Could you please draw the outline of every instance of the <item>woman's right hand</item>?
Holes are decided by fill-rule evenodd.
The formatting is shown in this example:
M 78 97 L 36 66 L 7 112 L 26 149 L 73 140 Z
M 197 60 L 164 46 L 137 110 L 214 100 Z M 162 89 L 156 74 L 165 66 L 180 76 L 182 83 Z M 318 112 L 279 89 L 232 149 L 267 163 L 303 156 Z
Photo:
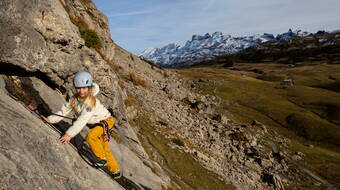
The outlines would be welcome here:
M 60 138 L 60 141 L 64 144 L 68 144 L 72 138 L 72 137 L 66 134 L 64 135 Z

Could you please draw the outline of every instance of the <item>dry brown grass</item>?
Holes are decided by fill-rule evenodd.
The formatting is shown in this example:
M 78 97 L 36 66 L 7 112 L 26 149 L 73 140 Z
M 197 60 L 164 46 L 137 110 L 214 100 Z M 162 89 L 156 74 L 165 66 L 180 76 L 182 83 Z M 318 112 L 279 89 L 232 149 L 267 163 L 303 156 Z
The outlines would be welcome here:
M 108 64 L 109 62 L 109 65 L 113 71 L 118 72 L 116 73 L 120 73 L 120 72 L 123 68 L 119 65 L 112 63 L 112 60 L 105 60 Z
M 163 74 L 164 77 L 166 78 L 170 77 L 169 76 L 168 72 L 164 71 Z
M 69 17 L 72 23 L 77 26 L 79 30 L 89 29 L 87 28 L 89 28 L 88 24 L 84 21 L 85 20 L 75 15 L 69 15 Z
M 182 189 L 179 185 L 172 183 L 171 186 L 168 186 L 164 184 L 161 186 L 162 190 L 182 190 Z
M 4 77 L 6 85 L 6 90 L 10 92 L 13 95 L 18 98 L 26 104 L 28 105 L 31 104 L 37 106 L 37 103 L 31 95 L 24 90 L 22 82 L 19 77 L 5 76 L 7 77 Z
M 125 88 L 125 85 L 123 81 L 122 80 L 118 80 L 118 86 L 119 84 L 120 88 L 124 89 L 122 88 Z
M 92 0 L 82 0 L 79 2 L 83 3 L 84 6 L 88 8 L 92 6 L 93 3 Z
M 124 100 L 124 103 L 126 107 L 132 107 L 130 106 L 134 107 L 138 107 L 139 105 L 137 101 L 133 96 L 129 95 L 128 95 L 127 99 Z
M 147 82 L 143 79 L 142 79 L 135 74 L 136 73 L 129 72 L 128 77 L 128 78 L 132 83 L 133 81 L 133 84 L 141 86 L 145 88 L 149 87 L 148 86 Z

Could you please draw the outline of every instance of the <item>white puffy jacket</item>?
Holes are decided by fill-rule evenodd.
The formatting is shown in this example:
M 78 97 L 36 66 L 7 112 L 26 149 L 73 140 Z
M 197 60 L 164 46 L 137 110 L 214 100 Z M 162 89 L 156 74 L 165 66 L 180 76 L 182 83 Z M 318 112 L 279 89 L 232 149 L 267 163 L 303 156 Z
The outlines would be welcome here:
M 110 112 L 103 106 L 97 98 L 96 99 L 96 104 L 94 109 L 92 109 L 85 103 L 78 103 L 76 112 L 77 118 L 75 122 L 73 124 L 66 132 L 66 134 L 72 137 L 76 136 L 84 127 L 87 123 L 92 124 L 97 123 L 102 120 L 104 120 L 111 116 Z M 61 110 L 56 113 L 57 115 L 50 115 L 47 119 L 52 123 L 56 123 L 62 120 L 63 118 L 64 117 L 56 116 L 58 115 L 65 116 L 67 116 L 72 110 L 71 106 L 70 105 L 70 101 L 62 106 Z M 94 85 L 94 95 L 97 95 L 99 91 L 99 87 L 95 82 Z

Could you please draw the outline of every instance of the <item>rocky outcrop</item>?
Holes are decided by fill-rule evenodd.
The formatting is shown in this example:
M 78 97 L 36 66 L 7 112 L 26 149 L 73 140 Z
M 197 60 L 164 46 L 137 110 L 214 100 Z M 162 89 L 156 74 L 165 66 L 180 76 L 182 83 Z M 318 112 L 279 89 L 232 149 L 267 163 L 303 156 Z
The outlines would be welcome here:
M 158 176 L 144 162 L 157 166 L 153 161 L 149 160 L 135 133 L 126 121 L 126 112 L 124 104 L 125 94 L 118 84 L 118 76 L 109 64 L 115 54 L 115 45 L 110 38 L 108 27 L 98 27 L 98 25 L 107 25 L 107 18 L 97 10 L 92 2 L 79 0 L 71 1 L 9 1 L 5 0 L 0 3 L 0 10 L 1 14 L 0 51 L 1 74 L 6 77 L 6 88 L 13 87 L 11 93 L 22 101 L 43 105 L 42 110 L 45 112 L 58 110 L 64 100 L 72 94 L 72 80 L 74 73 L 83 70 L 90 71 L 94 76 L 95 82 L 99 84 L 102 92 L 98 97 L 108 108 L 113 108 L 115 115 L 118 119 L 119 132 L 123 138 L 120 144 L 113 142 L 114 152 L 122 166 L 124 174 L 134 181 L 152 189 L 159 189 L 170 184 L 170 180 L 160 168 Z M 20 119 L 25 117 L 20 113 L 13 112 L 12 115 L 18 115 L 19 119 L 15 119 L 2 127 L 2 131 L 10 131 L 12 135 L 7 138 L 2 138 L 1 145 L 3 149 L 1 154 L 5 160 L 9 160 L 19 167 L 22 160 L 28 159 L 30 154 L 47 155 L 39 160 L 39 157 L 33 158 L 47 165 L 45 173 L 55 164 L 61 165 L 55 175 L 59 175 L 63 168 L 67 168 L 66 178 L 61 178 L 64 183 L 68 181 L 71 187 L 63 187 L 53 180 L 45 179 L 38 183 L 33 182 L 37 177 L 31 177 L 27 172 L 38 174 L 41 167 L 27 162 L 26 173 L 18 169 L 6 170 L 7 176 L 1 184 L 9 186 L 16 184 L 9 176 L 17 176 L 28 183 L 32 183 L 32 187 L 27 189 L 34 189 L 44 182 L 47 186 L 53 186 L 62 189 L 94 189 L 98 187 L 102 189 L 109 189 L 118 185 L 108 179 L 101 185 L 97 185 L 96 179 L 105 178 L 101 176 L 87 176 L 87 180 L 81 184 L 82 175 L 78 173 L 86 173 L 89 167 L 84 164 L 76 153 L 72 153 L 66 156 L 65 152 L 59 155 L 61 160 L 65 156 L 65 161 L 54 160 L 52 152 L 61 149 L 70 151 L 68 147 L 62 148 L 57 142 L 58 135 L 48 137 L 45 133 L 49 129 L 41 129 L 44 133 L 37 135 L 35 133 L 36 129 L 31 127 L 34 123 L 28 125 L 28 131 L 24 133 L 31 138 L 39 140 L 38 135 L 48 144 L 41 154 L 32 145 L 29 150 L 23 151 L 24 147 L 20 145 L 23 141 L 14 141 L 10 144 L 10 139 L 21 134 L 21 130 L 12 130 L 12 125 L 21 126 L 27 121 Z M 85 32 L 95 32 L 99 40 L 100 46 L 90 46 L 93 41 L 82 34 Z M 14 151 L 18 155 L 22 153 L 22 159 L 12 158 L 14 154 L 9 154 L 6 150 Z M 1 168 L 7 168 L 8 162 L 2 162 Z M 1 122 L 7 123 L 7 118 L 1 118 Z M 80 179 L 76 182 L 68 180 L 72 178 Z M 71 170 L 80 170 L 72 174 Z M 40 128 L 44 127 L 40 121 Z M 6 105 L 1 105 L 7 110 Z M 106 185 L 106 181 L 111 181 Z
M 122 127 L 119 134 L 122 136 L 120 141 L 111 141 L 112 151 L 121 166 L 124 175 L 135 182 L 152 189 L 160 189 L 162 185 L 170 184 L 170 180 L 165 174 L 161 178 L 153 172 L 149 166 L 143 163 L 147 162 L 157 166 L 157 163 L 153 163 L 148 157 L 135 134 L 127 125 L 126 128 Z M 6 77 L 6 86 L 9 91 L 17 97 L 21 94 L 27 98 L 19 102 L 24 101 L 25 104 L 38 104 L 39 110 L 46 111 L 43 107 L 46 107 L 52 111 L 58 110 L 64 101 L 64 97 L 60 94 L 35 77 Z M 61 154 L 60 158 L 66 157 L 67 159 L 59 163 L 59 160 L 51 160 L 49 156 L 34 159 L 39 159 L 47 165 L 61 164 L 62 166 L 71 170 L 75 167 L 81 168 L 81 172 L 86 173 L 90 168 L 78 154 L 76 149 L 71 149 L 73 154 L 65 156 L 65 151 Z M 53 142 L 51 145 L 46 145 L 46 152 L 52 152 L 60 148 L 53 146 L 55 145 L 62 146 L 58 141 L 60 134 L 51 132 L 55 135 L 47 139 Z M 13 136 L 19 135 L 22 131 L 12 129 L 11 125 L 18 125 L 22 122 L 27 122 L 25 121 L 20 121 L 21 116 L 19 119 L 6 118 L 12 120 L 10 125 L 7 125 L 2 128 L 5 131 L 9 129 Z M 15 149 L 18 153 L 22 151 L 18 144 L 24 143 L 27 141 L 13 141 L 14 143 L 10 146 L 5 140 L 0 143 L 6 149 Z M 33 116 L 29 116 L 39 123 L 39 130 L 48 131 L 54 131 L 47 125 L 42 123 L 42 121 Z M 66 122 L 62 122 L 56 126 L 61 132 L 65 131 L 70 124 Z M 73 159 L 80 163 L 79 166 L 75 166 L 64 163 L 69 161 L 69 157 L 75 157 Z M 25 152 L 20 156 L 24 157 L 29 156 L 25 153 L 35 154 L 34 153 L 41 150 L 32 148 Z M 33 128 L 27 132 L 27 136 L 34 136 L 28 139 L 35 138 L 40 139 L 32 134 L 37 129 Z M 75 139 L 84 139 L 89 129 L 82 131 L 81 135 Z M 20 89 L 15 89 L 11 83 L 12 81 L 26 88 Z M 38 172 L 35 167 L 29 167 L 35 165 L 28 165 L 26 169 L 34 172 Z M 12 174 L 20 177 L 22 174 L 15 170 L 11 170 Z M 80 186 L 79 189 L 92 189 L 91 187 L 85 186 Z M 20 105 L 17 101 L 20 109 L 25 110 L 24 105 Z M 9 186 L 10 182 L 4 181 L 4 184 Z M 111 185 L 103 186 L 103 189 L 109 188 Z M 72 176 L 77 174 L 69 174 L 68 177 L 72 178 Z M 56 185 L 52 180 L 49 185 Z M 63 146 L 62 149 L 66 149 L 70 146 Z M 106 180 L 114 184 L 110 178 Z M 7 97 L 2 88 L 3 95 Z M 16 115 L 22 115 L 19 111 Z M 26 174 L 24 174 L 23 178 L 27 178 Z M 26 180 L 33 180 L 35 179 L 29 178 Z M 27 124 L 29 129 L 31 124 Z M 46 138 L 42 133 L 42 138 Z M 158 172 L 162 174 L 162 169 Z M 88 178 L 92 180 L 97 178 Z M 30 90 L 24 89 L 29 87 Z M 6 162 L 1 163 L 6 164 Z M 86 183 L 91 183 L 90 181 Z M 69 189 L 65 187 L 64 189 Z
M 0 22 L 2 26 L 0 39 L 2 44 L 0 48 L 1 55 L 0 59 L 3 72 L 15 74 L 20 74 L 39 76 L 44 79 L 48 78 L 49 82 L 63 91 L 72 87 L 72 77 L 74 73 L 80 70 L 87 70 L 95 74 L 95 80 L 101 87 L 104 94 L 113 98 L 104 98 L 103 101 L 110 105 L 121 105 L 122 99 L 121 91 L 117 85 L 117 78 L 101 55 L 96 51 L 85 46 L 86 41 L 82 38 L 78 27 L 72 23 L 67 11 L 59 1 L 40 1 L 28 2 L 27 1 L 1 1 L 1 10 L 2 16 Z M 84 1 L 66 1 L 80 9 L 86 7 L 81 3 Z M 124 115 L 123 108 L 119 108 L 116 113 Z M 98 33 L 99 36 L 107 36 L 107 33 Z M 112 47 L 110 54 L 114 54 Z M 111 42 L 109 46 L 114 45 Z M 83 22 L 88 23 L 85 19 Z M 106 47 L 104 43 L 103 47 Z

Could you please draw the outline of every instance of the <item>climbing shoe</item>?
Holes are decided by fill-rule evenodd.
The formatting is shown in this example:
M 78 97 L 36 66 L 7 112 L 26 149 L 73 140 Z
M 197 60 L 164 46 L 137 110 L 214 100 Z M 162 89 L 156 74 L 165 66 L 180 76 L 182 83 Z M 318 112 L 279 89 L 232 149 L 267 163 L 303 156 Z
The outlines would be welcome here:
M 111 173 L 112 177 L 117 180 L 118 179 L 122 177 L 122 173 L 119 171 Z
M 103 160 L 100 160 L 95 164 L 99 167 L 105 167 L 107 163 L 107 160 L 105 159 L 101 159 Z

